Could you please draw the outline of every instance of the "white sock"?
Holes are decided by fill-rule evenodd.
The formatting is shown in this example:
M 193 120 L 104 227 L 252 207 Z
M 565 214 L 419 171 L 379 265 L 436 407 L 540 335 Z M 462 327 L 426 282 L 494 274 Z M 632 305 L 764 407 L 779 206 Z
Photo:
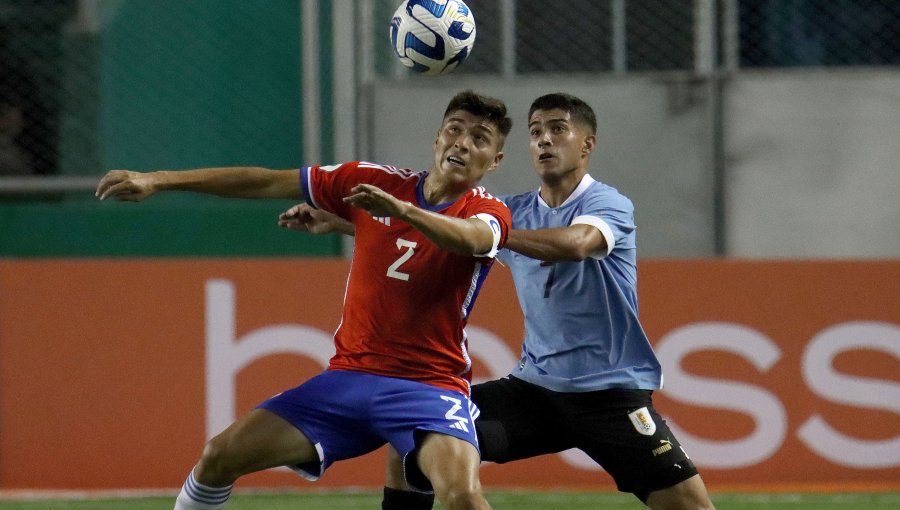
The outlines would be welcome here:
M 233 485 L 220 488 L 209 487 L 201 484 L 194 479 L 193 470 L 186 480 L 176 500 L 174 510 L 220 510 L 224 507 L 230 495 Z

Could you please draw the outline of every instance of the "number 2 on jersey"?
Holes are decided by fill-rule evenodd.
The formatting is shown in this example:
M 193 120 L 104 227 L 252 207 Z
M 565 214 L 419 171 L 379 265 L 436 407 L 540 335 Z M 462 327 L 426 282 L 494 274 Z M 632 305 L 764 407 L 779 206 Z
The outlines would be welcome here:
M 398 238 L 396 242 L 397 248 L 401 250 L 406 249 L 394 263 L 390 265 L 387 271 L 387 276 L 408 282 L 410 274 L 398 271 L 398 268 L 412 257 L 417 243 Z

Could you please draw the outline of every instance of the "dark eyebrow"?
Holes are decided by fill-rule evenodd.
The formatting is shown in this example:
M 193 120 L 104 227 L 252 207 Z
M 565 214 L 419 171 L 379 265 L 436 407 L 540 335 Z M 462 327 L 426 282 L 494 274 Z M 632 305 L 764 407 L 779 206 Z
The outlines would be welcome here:
M 565 118 L 552 118 L 554 119 L 550 119 L 545 123 L 549 124 L 553 124 L 558 123 L 568 124 L 568 120 Z M 532 121 L 527 125 L 530 127 L 536 124 L 541 124 L 537 121 Z
M 485 131 L 490 134 L 495 134 L 496 130 L 493 126 L 490 125 L 478 124 L 477 125 L 473 127 L 473 129 L 482 130 L 480 131 Z
M 476 123 L 472 128 L 473 131 L 481 132 L 482 134 L 486 134 L 492 137 L 497 136 L 498 131 L 494 125 L 490 124 Z
M 492 137 L 498 136 L 499 128 L 492 123 L 487 123 L 483 120 L 482 122 L 476 122 L 471 129 L 480 131 L 486 133 Z M 446 117 L 444 123 L 445 125 L 454 124 L 465 124 L 467 120 L 461 117 L 451 115 Z

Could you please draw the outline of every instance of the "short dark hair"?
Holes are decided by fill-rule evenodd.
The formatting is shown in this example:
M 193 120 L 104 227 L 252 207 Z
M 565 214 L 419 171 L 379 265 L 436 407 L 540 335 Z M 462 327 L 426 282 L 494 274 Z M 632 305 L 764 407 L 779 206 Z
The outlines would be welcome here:
M 560 93 L 551 93 L 539 97 L 533 101 L 529 110 L 528 115 L 529 122 L 533 113 L 537 110 L 542 110 L 559 109 L 569 113 L 573 121 L 590 128 L 591 134 L 596 134 L 597 125 L 595 113 L 589 105 L 579 98 L 570 94 Z
M 507 108 L 504 102 L 499 99 L 475 93 L 471 89 L 458 93 L 452 98 L 444 113 L 444 119 L 453 112 L 462 110 L 483 118 L 496 125 L 502 137 L 500 141 L 502 146 L 503 141 L 511 130 L 512 124 L 512 120 L 507 114 Z

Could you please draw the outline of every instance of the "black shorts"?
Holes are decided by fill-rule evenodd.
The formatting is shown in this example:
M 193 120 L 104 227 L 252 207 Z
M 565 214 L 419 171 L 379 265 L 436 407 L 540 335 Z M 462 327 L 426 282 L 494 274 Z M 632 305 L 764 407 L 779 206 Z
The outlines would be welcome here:
M 577 448 L 583 451 L 613 477 L 620 491 L 633 493 L 643 502 L 651 492 L 673 486 L 697 474 L 697 470 L 652 404 L 652 390 L 615 389 L 581 393 L 554 392 L 510 376 L 505 378 L 473 386 L 471 395 L 481 412 L 476 425 L 483 460 L 501 463 Z

